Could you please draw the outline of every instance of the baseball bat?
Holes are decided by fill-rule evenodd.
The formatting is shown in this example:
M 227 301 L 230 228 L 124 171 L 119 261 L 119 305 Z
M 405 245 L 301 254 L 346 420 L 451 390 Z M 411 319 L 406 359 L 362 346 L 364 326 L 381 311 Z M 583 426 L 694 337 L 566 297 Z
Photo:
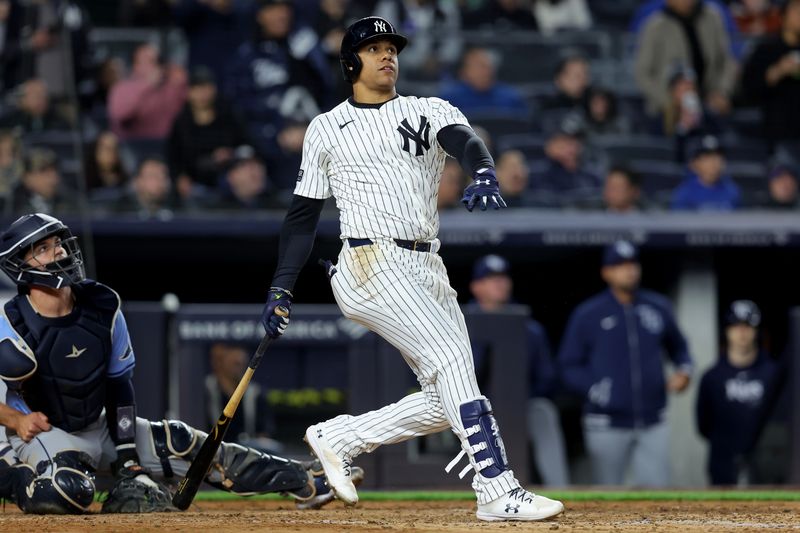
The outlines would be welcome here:
M 185 510 L 190 506 L 200 486 L 208 473 L 215 455 L 222 442 L 231 421 L 259 363 L 272 340 L 269 336 L 265 335 L 260 342 L 255 352 L 248 363 L 248 367 L 223 410 L 215 425 L 211 430 L 202 445 L 197 455 L 193 460 L 186 474 L 179 484 L 172 500 L 173 505 L 180 510 Z M 282 306 L 277 306 L 275 313 L 279 316 L 288 316 L 288 309 Z

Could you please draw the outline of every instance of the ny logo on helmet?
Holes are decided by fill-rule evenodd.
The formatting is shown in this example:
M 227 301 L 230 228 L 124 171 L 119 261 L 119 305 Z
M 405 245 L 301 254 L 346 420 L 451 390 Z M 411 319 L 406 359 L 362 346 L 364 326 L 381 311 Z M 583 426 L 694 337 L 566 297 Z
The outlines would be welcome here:
M 429 137 L 430 127 L 427 117 L 420 115 L 420 126 L 416 130 L 409 124 L 408 119 L 403 119 L 397 130 L 403 137 L 403 144 L 402 149 L 410 153 L 410 141 L 414 141 L 415 145 L 415 156 L 420 156 L 424 154 L 423 149 L 427 151 L 430 147 Z
M 374 24 L 375 28 L 375 32 L 387 33 L 386 24 L 384 21 L 375 21 Z

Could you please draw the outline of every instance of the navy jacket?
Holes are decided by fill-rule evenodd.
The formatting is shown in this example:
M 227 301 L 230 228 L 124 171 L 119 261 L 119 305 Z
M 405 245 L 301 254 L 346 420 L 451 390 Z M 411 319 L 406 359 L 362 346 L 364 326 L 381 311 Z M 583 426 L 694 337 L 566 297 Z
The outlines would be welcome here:
M 666 402 L 666 386 L 662 364 L 662 357 L 665 352 L 675 365 L 687 372 L 691 372 L 692 362 L 685 339 L 678 328 L 668 301 L 662 296 L 647 290 L 638 290 L 631 305 L 623 306 L 612 294 L 609 289 L 582 303 L 573 313 L 567 325 L 558 359 L 562 381 L 567 390 L 585 398 L 584 412 L 598 422 L 616 427 L 646 427 L 661 421 Z
M 738 475 L 736 459 L 747 451 L 752 444 L 762 413 L 762 406 L 775 379 L 777 366 L 765 353 L 760 355 L 750 367 L 740 368 L 733 367 L 724 355 L 702 376 L 696 405 L 698 430 L 709 441 L 710 449 L 708 468 L 712 483 L 716 485 L 731 485 L 737 482 Z

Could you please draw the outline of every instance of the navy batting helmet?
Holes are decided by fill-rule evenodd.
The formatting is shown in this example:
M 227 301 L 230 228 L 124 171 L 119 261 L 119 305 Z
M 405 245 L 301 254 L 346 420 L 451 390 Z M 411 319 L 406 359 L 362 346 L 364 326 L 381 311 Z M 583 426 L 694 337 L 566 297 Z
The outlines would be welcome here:
M 59 288 L 77 283 L 85 279 L 84 265 L 81 251 L 76 239 L 65 224 L 52 216 L 40 213 L 21 216 L 0 236 L 0 267 L 17 285 L 26 286 L 33 284 L 53 288 Z M 60 237 L 60 246 L 66 251 L 66 256 L 56 261 L 44 264 L 31 265 L 26 261 L 25 257 L 35 244 L 51 236 Z
M 397 33 L 393 25 L 382 17 L 371 16 L 359 20 L 350 25 L 345 32 L 340 49 L 340 61 L 343 75 L 345 80 L 352 83 L 358 78 L 362 65 L 357 53 L 359 49 L 368 42 L 380 39 L 386 39 L 396 45 L 398 55 L 406 45 L 408 41 L 406 37 Z

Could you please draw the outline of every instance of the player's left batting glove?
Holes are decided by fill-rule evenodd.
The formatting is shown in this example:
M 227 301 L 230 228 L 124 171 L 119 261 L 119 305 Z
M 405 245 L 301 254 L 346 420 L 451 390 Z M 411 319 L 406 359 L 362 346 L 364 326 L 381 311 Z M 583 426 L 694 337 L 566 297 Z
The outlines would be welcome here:
M 289 318 L 293 296 L 290 291 L 277 287 L 271 287 L 268 293 L 267 301 L 261 318 L 261 322 L 270 338 L 275 339 L 283 334 L 289 323 Z M 286 316 L 279 316 L 275 311 L 280 305 L 287 310 Z
M 495 209 L 504 208 L 508 206 L 500 194 L 499 187 L 494 169 L 490 168 L 477 170 L 474 180 L 465 190 L 461 201 L 470 213 L 477 204 L 483 212 L 487 209 L 487 206 L 491 206 Z

